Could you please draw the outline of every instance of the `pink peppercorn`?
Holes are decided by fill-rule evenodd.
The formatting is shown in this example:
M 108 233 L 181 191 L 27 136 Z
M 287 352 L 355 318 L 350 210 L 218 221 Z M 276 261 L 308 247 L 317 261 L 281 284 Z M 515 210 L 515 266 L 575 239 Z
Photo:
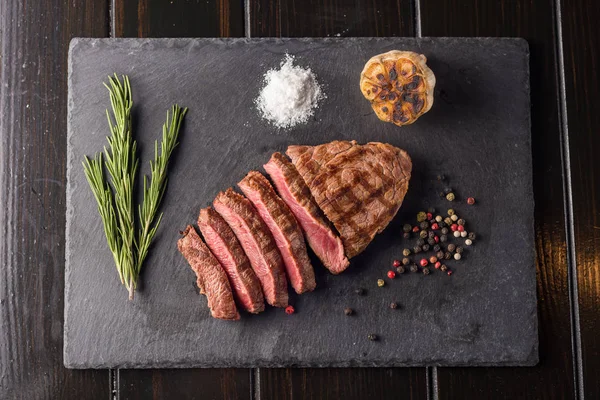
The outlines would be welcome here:
M 439 269 L 441 265 L 441 262 L 439 261 L 437 261 L 434 266 L 435 266 L 436 269 Z
M 465 229 L 463 225 L 458 225 L 457 229 L 459 232 L 463 232 Z
M 432 220 L 433 218 L 433 217 L 432 213 L 427 212 L 429 213 L 425 214 L 427 215 L 427 220 Z
M 391 270 L 387 272 L 387 274 L 388 278 L 393 279 L 395 278 L 396 274 L 394 271 Z
M 448 270 L 447 273 L 448 276 L 452 275 L 452 270 Z
M 424 267 L 428 265 L 428 260 L 424 258 L 420 260 L 420 264 L 423 268 Z
M 468 197 L 467 200 L 467 204 L 471 205 L 475 204 L 475 198 L 473 197 Z
M 416 233 L 417 232 L 419 232 L 420 228 L 418 226 L 414 226 L 412 229 L 412 231 Z
M 452 224 L 450 227 L 453 232 L 458 230 L 458 226 L 460 225 L 457 224 Z
M 393 262 L 393 266 L 395 267 L 399 267 L 401 264 L 402 263 L 398 260 L 394 260 Z
M 286 315 L 287 314 L 289 315 L 294 313 L 295 311 L 294 307 L 290 305 L 285 308 Z
M 434 239 L 435 243 L 439 243 L 440 239 L 437 235 L 433 237 L 435 238 Z
M 440 229 L 439 228 L 439 225 L 436 223 L 435 223 L 431 225 L 431 229 L 436 230 Z

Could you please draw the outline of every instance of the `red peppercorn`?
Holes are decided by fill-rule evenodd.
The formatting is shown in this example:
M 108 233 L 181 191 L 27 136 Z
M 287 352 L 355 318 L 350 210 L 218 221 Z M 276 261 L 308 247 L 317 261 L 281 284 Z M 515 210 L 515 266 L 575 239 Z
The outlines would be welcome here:
M 447 273 L 448 276 L 452 275 L 453 271 L 452 273 L 452 270 L 448 270 Z
M 439 228 L 439 225 L 436 223 L 435 223 L 431 225 L 431 229 L 436 230 L 440 229 Z
M 434 239 L 435 243 L 439 243 L 440 239 L 437 235 L 433 237 L 435 238 Z
M 465 229 L 463 225 L 458 225 L 457 229 L 459 232 L 463 232 Z
M 393 266 L 395 267 L 399 267 L 401 264 L 402 263 L 398 260 L 394 260 L 393 262 Z
M 451 227 L 450 227 L 453 232 L 458 230 L 458 226 L 460 226 L 456 224 L 452 224 Z
M 428 260 L 424 258 L 420 260 L 420 264 L 423 268 L 424 267 L 428 265 Z
M 435 263 L 435 268 L 438 269 L 440 268 L 441 264 L 441 262 L 439 261 Z
M 425 215 L 427 215 L 427 220 L 432 220 L 433 218 L 433 217 L 432 213 L 429 212 Z
M 290 305 L 288 305 L 285 309 L 286 314 L 288 314 L 289 315 L 294 313 L 295 311 L 294 307 Z
M 414 226 L 412 229 L 412 231 L 416 233 L 417 232 L 419 232 L 420 228 L 418 226 Z
M 393 279 L 395 278 L 396 274 L 394 271 L 391 270 L 387 272 L 387 274 L 388 278 Z
M 467 204 L 471 205 L 475 204 L 475 198 L 473 197 L 468 197 L 467 200 Z

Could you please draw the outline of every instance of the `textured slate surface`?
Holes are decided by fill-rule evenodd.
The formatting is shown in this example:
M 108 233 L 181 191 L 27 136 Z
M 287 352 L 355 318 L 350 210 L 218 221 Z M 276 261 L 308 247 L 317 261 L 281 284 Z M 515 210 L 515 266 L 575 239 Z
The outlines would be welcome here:
M 67 225 L 64 349 L 65 366 L 75 368 L 123 368 L 245 366 L 395 366 L 424 365 L 536 365 L 538 355 L 531 163 L 528 46 L 520 39 L 454 39 L 366 38 L 362 39 L 261 39 L 257 40 L 187 39 L 75 39 L 71 44 L 69 78 Z M 292 316 L 272 307 L 258 316 L 243 315 L 240 322 L 224 322 L 210 318 L 204 296 L 198 296 L 193 273 L 176 249 L 179 230 L 196 220 L 198 210 L 210 202 L 217 192 L 237 183 L 249 170 L 259 168 L 275 150 L 284 150 L 288 144 L 318 144 L 337 139 L 387 142 L 406 149 L 413 158 L 414 170 L 406 200 L 395 220 L 341 276 L 331 276 L 315 260 L 318 288 L 314 293 L 290 297 L 298 312 Z M 81 165 L 83 154 L 90 155 L 104 147 L 107 130 L 104 111 L 110 105 L 102 82 L 113 72 L 130 75 L 134 93 L 135 130 L 141 150 L 143 171 L 147 173 L 154 138 L 158 138 L 166 111 L 174 101 L 190 108 L 171 170 L 169 187 L 163 203 L 164 219 L 144 268 L 136 299 L 130 303 L 118 278 Z M 435 270 L 431 275 L 405 274 L 380 289 L 375 284 L 406 245 L 401 236 L 403 222 L 413 222 L 416 211 L 429 205 L 446 210 L 450 204 L 436 195 L 442 187 L 434 178 L 439 172 L 447 175 L 462 200 L 452 205 L 479 235 L 476 245 L 466 250 L 463 262 L 447 262 L 456 271 L 451 278 Z M 434 108 L 414 125 L 401 128 L 378 121 L 359 91 L 358 80 L 365 61 L 375 54 L 393 49 L 409 49 L 425 53 L 438 80 Z M 278 65 L 286 52 L 296 55 L 298 64 L 313 68 L 328 95 L 312 121 L 291 131 L 277 131 L 258 117 L 253 102 L 259 90 L 263 72 Z M 463 201 L 469 194 L 477 197 L 478 205 L 470 208 Z M 344 317 L 344 306 L 356 309 L 356 316 Z M 367 288 L 367 296 L 356 296 L 355 288 Z M 390 301 L 400 302 L 399 310 L 388 309 Z M 375 343 L 366 339 L 370 332 L 381 338 Z

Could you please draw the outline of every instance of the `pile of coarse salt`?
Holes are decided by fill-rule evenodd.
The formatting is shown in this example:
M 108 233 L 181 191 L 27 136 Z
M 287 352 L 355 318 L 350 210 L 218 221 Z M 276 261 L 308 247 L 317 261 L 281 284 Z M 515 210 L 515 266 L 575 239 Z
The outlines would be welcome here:
M 314 111 L 320 102 L 325 96 L 311 69 L 293 65 L 294 57 L 287 54 L 278 69 L 271 69 L 265 74 L 264 79 L 265 84 L 256 100 L 256 104 L 262 117 L 266 119 L 279 128 L 289 128 L 301 123 L 306 123 L 310 117 L 314 115 Z

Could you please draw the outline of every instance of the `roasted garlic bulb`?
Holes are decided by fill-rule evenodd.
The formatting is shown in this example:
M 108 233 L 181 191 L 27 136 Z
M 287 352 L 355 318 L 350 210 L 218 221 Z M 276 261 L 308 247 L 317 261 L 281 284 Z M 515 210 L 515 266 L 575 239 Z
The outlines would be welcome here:
M 393 50 L 373 57 L 367 62 L 361 74 L 360 87 L 363 94 L 371 103 L 372 107 L 379 119 L 387 122 L 391 122 L 399 126 L 411 124 L 430 109 L 433 103 L 433 94 L 436 81 L 435 76 L 431 70 L 426 64 L 426 59 L 424 55 L 408 51 Z

